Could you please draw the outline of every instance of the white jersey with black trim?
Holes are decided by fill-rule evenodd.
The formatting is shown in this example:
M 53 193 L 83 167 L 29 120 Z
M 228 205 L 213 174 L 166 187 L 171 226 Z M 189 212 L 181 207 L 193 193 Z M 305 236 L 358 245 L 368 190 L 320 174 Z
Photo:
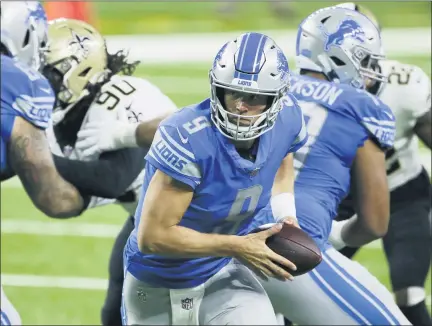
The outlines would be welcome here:
M 145 79 L 129 76 L 113 76 L 109 82 L 103 85 L 100 95 L 95 99 L 88 110 L 81 126 L 82 130 L 88 122 L 98 121 L 123 120 L 127 119 L 130 123 L 136 123 L 149 121 L 161 115 L 171 113 L 177 110 L 176 105 L 157 87 Z M 52 127 L 47 130 L 47 134 L 50 144 L 52 152 L 57 155 L 79 160 L 85 161 L 97 159 L 96 157 L 84 157 L 82 151 L 68 146 L 62 150 L 55 136 L 53 128 Z M 121 204 L 132 216 L 135 212 L 137 201 L 130 203 L 118 202 L 113 199 L 94 197 L 90 200 L 89 208 L 115 203 Z M 127 191 L 134 191 L 136 200 L 140 197 L 140 193 L 144 176 L 144 169 L 128 188 Z
M 413 179 L 421 172 L 422 168 L 419 151 L 418 138 L 415 134 L 413 129 L 418 119 L 429 111 L 431 107 L 431 81 L 428 75 L 419 67 L 402 63 L 394 60 L 387 60 L 379 62 L 382 72 L 389 78 L 388 83 L 385 84 L 378 95 L 381 100 L 390 107 L 396 118 L 396 133 L 394 147 L 387 152 L 387 169 L 389 188 L 391 191 Z

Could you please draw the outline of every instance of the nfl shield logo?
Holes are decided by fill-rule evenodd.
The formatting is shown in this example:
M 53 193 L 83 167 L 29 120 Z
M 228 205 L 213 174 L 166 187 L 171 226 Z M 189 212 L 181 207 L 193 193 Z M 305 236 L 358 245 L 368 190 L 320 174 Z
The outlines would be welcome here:
M 193 307 L 193 298 L 184 298 L 186 299 L 182 299 L 181 302 L 182 308 L 186 310 L 191 310 Z

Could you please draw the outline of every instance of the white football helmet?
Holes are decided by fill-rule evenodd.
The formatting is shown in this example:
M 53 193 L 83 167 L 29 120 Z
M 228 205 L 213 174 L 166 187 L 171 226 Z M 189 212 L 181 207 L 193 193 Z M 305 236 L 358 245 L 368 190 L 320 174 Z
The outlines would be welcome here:
M 296 63 L 298 68 L 323 73 L 330 80 L 351 85 L 357 88 L 364 88 L 367 79 L 385 82 L 387 78 L 376 69 L 377 62 L 385 58 L 382 43 L 380 32 L 374 22 L 359 12 L 342 7 L 335 6 L 318 10 L 310 15 L 301 23 L 298 31 L 296 49 Z
M 244 33 L 234 40 L 227 43 L 221 48 L 215 58 L 212 68 L 209 73 L 211 88 L 211 119 L 221 133 L 228 138 L 238 141 L 255 139 L 273 128 L 279 112 L 282 108 L 281 99 L 287 92 L 289 88 L 289 69 L 287 60 L 282 51 L 270 37 L 257 33 Z M 236 92 L 245 96 L 258 95 L 267 95 L 267 107 L 263 113 L 247 117 L 230 112 L 225 106 L 224 95 L 226 91 Z M 250 120 L 249 126 L 244 124 L 245 119 Z
M 2 1 L 0 5 L 1 11 L 1 41 L 2 45 L 9 53 L 11 57 L 15 58 L 28 65 L 38 70 L 43 62 L 43 49 L 47 41 L 47 19 L 45 11 L 40 2 L 36 1 Z

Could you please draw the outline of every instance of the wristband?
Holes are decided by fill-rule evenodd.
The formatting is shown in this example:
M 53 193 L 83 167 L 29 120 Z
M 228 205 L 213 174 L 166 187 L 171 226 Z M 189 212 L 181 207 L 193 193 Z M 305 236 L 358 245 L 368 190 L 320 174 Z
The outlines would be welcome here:
M 294 194 L 286 192 L 272 197 L 270 201 L 273 214 L 274 217 L 277 222 L 287 217 L 291 217 L 297 220 Z
M 329 237 L 329 241 L 336 250 L 339 250 L 347 246 L 345 242 L 342 237 L 342 229 L 350 220 L 349 218 L 348 220 L 340 221 L 332 221 L 332 226 Z

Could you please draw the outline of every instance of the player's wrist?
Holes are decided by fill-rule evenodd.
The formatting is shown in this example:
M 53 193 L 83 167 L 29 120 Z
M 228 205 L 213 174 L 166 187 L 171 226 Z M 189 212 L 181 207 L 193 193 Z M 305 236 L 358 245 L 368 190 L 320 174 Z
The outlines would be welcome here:
M 346 243 L 343 239 L 342 235 L 342 231 L 345 225 L 347 225 L 350 221 L 350 219 L 342 221 L 334 221 L 333 219 L 332 226 L 329 237 L 329 241 L 336 250 L 340 250 L 348 245 Z
M 126 123 L 119 131 L 119 133 L 117 139 L 117 144 L 116 144 L 118 148 L 133 147 L 138 147 L 136 139 L 136 131 L 139 124 L 138 123 L 134 124 Z
M 276 221 L 276 222 L 280 222 L 284 220 L 284 219 L 288 217 L 293 220 L 297 221 L 296 213 L 295 198 L 293 193 L 285 192 L 286 193 L 281 193 L 272 197 L 270 201 L 271 206 L 273 215 Z

